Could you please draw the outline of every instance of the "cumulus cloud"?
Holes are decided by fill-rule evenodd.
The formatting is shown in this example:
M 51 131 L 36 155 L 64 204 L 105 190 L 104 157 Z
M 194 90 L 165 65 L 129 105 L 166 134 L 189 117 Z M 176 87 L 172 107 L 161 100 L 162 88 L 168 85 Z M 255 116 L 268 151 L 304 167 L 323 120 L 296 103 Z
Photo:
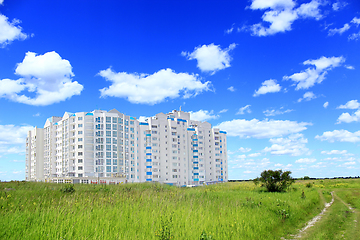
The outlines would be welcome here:
M 348 36 L 348 40 L 355 40 L 355 41 L 359 40 L 360 36 L 360 32 L 358 33 L 354 33 Z
M 235 114 L 238 115 L 242 115 L 246 113 L 244 112 L 248 113 L 251 113 L 250 106 L 252 105 L 247 105 L 245 106 L 240 108 L 239 111 Z
M 283 79 L 286 80 L 292 80 L 296 86 L 295 90 L 307 89 L 313 86 L 317 83 L 321 83 L 325 79 L 325 75 L 332 69 L 340 66 L 345 62 L 345 58 L 341 56 L 339 57 L 330 57 L 328 58 L 324 56 L 320 58 L 315 60 L 307 60 L 302 63 L 305 65 L 313 65 L 316 67 L 310 67 L 305 70 L 300 72 L 301 73 L 296 73 L 290 76 L 284 76 Z
M 230 87 L 226 89 L 232 92 L 236 91 L 236 90 L 233 86 L 230 86 Z
M 313 158 L 302 158 L 295 161 L 297 163 L 301 163 L 306 164 L 313 163 L 317 160 Z
M 220 113 L 225 113 L 229 110 L 227 109 L 223 109 L 218 112 Z
M 23 40 L 27 38 L 28 36 L 22 32 L 22 28 L 17 25 L 21 22 L 19 20 L 15 19 L 11 22 L 9 22 L 7 17 L 1 14 L 0 15 L 0 47 L 4 47 L 12 42 L 12 41 L 17 40 Z M 2 4 L 0 1 L 0 5 Z
M 336 141 L 341 142 L 353 142 L 351 143 L 359 142 L 360 140 L 360 131 L 355 132 L 353 133 L 343 129 L 341 130 L 328 131 L 324 132 L 320 137 L 320 135 L 316 135 L 315 138 L 316 139 L 323 141 L 327 141 L 332 143 Z
M 280 32 L 283 32 L 292 30 L 291 26 L 296 19 L 307 18 L 313 18 L 317 20 L 321 19 L 322 15 L 319 8 L 322 2 L 318 0 L 312 0 L 311 2 L 302 4 L 298 7 L 296 7 L 296 2 L 292 0 L 252 0 L 252 3 L 249 8 L 253 10 L 266 10 L 262 16 L 263 22 L 252 25 L 250 29 L 253 35 L 258 36 L 264 36 L 273 35 Z
M 192 120 L 203 121 L 205 121 L 213 119 L 217 119 L 219 116 L 220 115 L 215 115 L 213 110 L 210 111 L 206 110 L 200 110 L 196 112 L 189 111 Z
M 28 125 L 17 126 L 15 125 L 9 124 L 11 125 L 0 125 L 0 153 L 5 154 L 15 154 L 22 153 L 26 152 L 24 146 L 28 131 L 33 129 L 33 127 Z
M 360 24 L 360 18 L 354 17 L 351 22 L 352 23 L 357 25 L 358 27 Z
M 244 153 L 252 151 L 251 150 L 251 148 L 247 148 L 241 147 L 240 146 L 239 151 Z
M 272 93 L 279 92 L 281 90 L 281 86 L 275 82 L 277 81 L 275 80 L 270 79 L 263 82 L 261 87 L 257 90 L 255 92 L 253 95 L 255 97 L 264 94 L 268 93 Z
M 343 8 L 347 5 L 349 4 L 343 1 L 338 1 L 332 4 L 332 8 L 334 11 L 338 11 Z
M 263 152 L 269 152 L 273 155 L 286 155 L 297 156 L 310 153 L 308 148 L 306 148 L 306 143 L 309 141 L 305 138 L 304 138 L 303 134 L 298 133 L 294 134 L 289 135 L 289 137 L 285 138 L 273 138 L 269 140 L 272 145 L 271 147 L 266 147 Z
M 61 58 L 59 54 L 53 51 L 41 55 L 31 52 L 27 52 L 23 62 L 17 64 L 15 71 L 16 74 L 22 77 L 17 80 L 6 79 L 0 80 L 0 98 L 6 98 L 13 101 L 30 105 L 43 106 L 63 101 L 75 95 L 79 95 L 84 87 L 76 81 L 72 81 L 73 74 L 71 65 L 69 61 Z M 24 91 L 27 91 L 29 95 L 33 95 L 35 92 L 35 97 L 30 97 L 25 95 Z
M 283 107 L 281 107 L 280 110 L 276 110 L 274 109 L 268 110 L 270 109 L 263 111 L 263 112 L 265 116 L 273 116 L 280 115 L 294 111 L 291 109 L 283 110 Z
M 329 104 L 329 102 L 325 102 L 323 105 L 324 108 L 327 108 Z
M 236 47 L 236 43 L 230 44 L 229 48 L 223 49 L 218 45 L 216 45 L 212 44 L 196 47 L 192 53 L 186 52 L 182 52 L 183 57 L 184 55 L 188 60 L 192 60 L 196 59 L 198 63 L 197 66 L 202 72 L 209 72 L 213 74 L 217 71 L 230 67 L 230 63 L 232 59 L 229 53 L 232 50 Z
M 341 114 L 337 120 L 337 124 L 339 124 L 343 122 L 347 123 L 356 122 L 360 122 L 360 110 L 357 110 L 354 114 L 344 113 Z
M 359 104 L 358 100 L 351 100 L 346 103 L 346 104 L 338 106 L 337 109 L 356 109 L 360 108 L 360 102 Z
M 346 151 L 348 150 L 332 150 L 330 151 L 321 151 L 321 154 L 332 155 L 353 155 L 351 154 L 350 154 Z
M 306 92 L 303 96 L 303 97 L 298 99 L 298 102 L 300 102 L 304 100 L 307 101 L 309 101 L 313 99 L 317 98 L 315 94 L 312 92 Z
M 234 120 L 222 122 L 217 127 L 227 132 L 227 136 L 237 136 L 241 138 L 259 138 L 257 139 L 280 137 L 300 132 L 307 129 L 307 125 L 312 125 L 311 123 L 303 122 L 299 123 L 295 121 L 283 120 L 270 120 L 266 119 L 261 121 L 257 119 L 248 120 L 242 119 L 234 119 Z
M 336 34 L 342 35 L 342 34 L 350 29 L 350 25 L 346 23 L 342 28 L 339 28 L 329 29 L 329 31 L 328 35 L 331 36 L 335 35 Z
M 111 86 L 100 89 L 101 97 L 118 97 L 127 99 L 130 103 L 137 103 L 153 105 L 164 101 L 168 98 L 172 99 L 180 97 L 181 94 L 183 98 L 188 98 L 197 95 L 204 91 L 209 91 L 211 83 L 209 82 L 202 83 L 199 77 L 195 74 L 181 73 L 177 73 L 170 69 L 163 69 L 151 75 L 147 74 L 130 73 L 122 72 L 117 73 L 110 68 L 99 72 L 99 75 L 111 82 Z

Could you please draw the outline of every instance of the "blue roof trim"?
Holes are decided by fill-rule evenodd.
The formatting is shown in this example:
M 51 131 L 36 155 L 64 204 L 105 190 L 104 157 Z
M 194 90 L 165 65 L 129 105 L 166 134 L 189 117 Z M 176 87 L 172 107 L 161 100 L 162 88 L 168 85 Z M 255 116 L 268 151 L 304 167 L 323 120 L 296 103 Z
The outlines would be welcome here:
M 225 131 L 219 131 L 220 133 L 227 134 L 227 132 Z
M 139 125 L 150 125 L 147 123 L 143 122 L 139 122 Z
M 130 120 L 135 120 L 135 118 L 134 117 L 130 117 Z
M 187 120 L 181 119 L 176 119 L 179 121 L 183 122 L 187 122 Z
M 187 128 L 187 131 L 195 131 L 195 129 L 193 128 Z
M 88 113 L 85 115 L 89 116 L 93 116 L 93 113 Z

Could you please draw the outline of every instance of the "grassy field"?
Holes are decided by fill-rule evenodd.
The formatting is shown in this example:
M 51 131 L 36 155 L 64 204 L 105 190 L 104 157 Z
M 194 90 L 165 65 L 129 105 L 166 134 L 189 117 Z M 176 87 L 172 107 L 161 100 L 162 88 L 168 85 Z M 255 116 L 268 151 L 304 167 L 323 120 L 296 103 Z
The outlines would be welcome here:
M 335 190 L 339 198 L 359 209 L 360 180 L 349 180 L 299 181 L 292 185 L 290 191 L 283 193 L 269 193 L 249 182 L 219 184 L 210 186 L 193 188 L 180 188 L 158 184 L 152 184 L 100 185 L 74 185 L 75 192 L 69 193 L 61 191 L 66 185 L 60 184 L 21 182 L 0 183 L 0 239 L 218 239 L 279 239 L 283 237 L 288 238 L 292 234 L 296 234 L 299 229 L 305 226 L 306 222 L 321 212 L 325 203 L 331 200 L 330 192 Z M 347 211 L 342 206 L 340 211 Z M 320 237 L 315 239 L 329 239 Z M 351 216 L 353 220 L 357 216 Z

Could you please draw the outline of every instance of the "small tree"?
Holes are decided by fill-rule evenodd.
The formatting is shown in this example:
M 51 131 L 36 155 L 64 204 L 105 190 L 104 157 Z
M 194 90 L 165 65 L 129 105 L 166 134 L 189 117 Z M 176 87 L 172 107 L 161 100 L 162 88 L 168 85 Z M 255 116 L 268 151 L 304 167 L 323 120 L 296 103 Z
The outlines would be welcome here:
M 261 183 L 261 186 L 263 186 L 270 192 L 282 192 L 286 191 L 289 186 L 294 182 L 294 179 L 290 176 L 291 172 L 292 171 L 287 171 L 283 172 L 282 170 L 264 170 L 261 174 L 261 176 L 252 181 L 256 184 Z

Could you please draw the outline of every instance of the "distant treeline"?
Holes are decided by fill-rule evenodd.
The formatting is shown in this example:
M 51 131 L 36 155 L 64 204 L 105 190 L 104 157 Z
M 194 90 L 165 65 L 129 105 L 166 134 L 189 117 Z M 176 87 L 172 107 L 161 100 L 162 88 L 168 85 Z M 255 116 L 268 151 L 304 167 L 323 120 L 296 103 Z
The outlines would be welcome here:
M 296 180 L 317 180 L 334 179 L 355 179 L 360 178 L 360 176 L 353 176 L 355 177 L 350 176 L 348 177 L 341 177 L 325 178 L 312 178 L 308 177 L 298 178 L 293 178 Z M 247 179 L 249 180 L 229 180 L 229 182 L 239 182 L 254 181 L 251 179 Z

